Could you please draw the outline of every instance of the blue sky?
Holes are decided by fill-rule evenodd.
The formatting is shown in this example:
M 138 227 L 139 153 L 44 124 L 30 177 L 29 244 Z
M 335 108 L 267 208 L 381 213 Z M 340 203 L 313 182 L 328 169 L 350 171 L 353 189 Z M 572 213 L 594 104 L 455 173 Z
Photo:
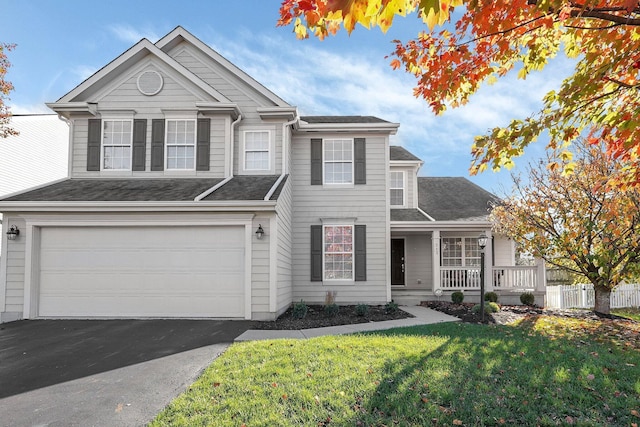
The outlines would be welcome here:
M 415 15 L 397 19 L 387 35 L 376 29 L 368 31 L 359 26 L 349 37 L 345 32 L 321 42 L 314 39 L 297 41 L 290 27 L 276 28 L 280 1 L 274 0 L 191 1 L 141 0 L 89 2 L 85 0 L 48 1 L 44 0 L 2 0 L 3 22 L 0 32 L 0 42 L 17 43 L 17 48 L 9 53 L 10 67 L 7 77 L 15 86 L 9 102 L 15 114 L 50 112 L 43 103 L 56 100 L 144 37 L 154 42 L 177 26 L 181 25 L 298 109 L 302 115 L 373 115 L 402 125 L 391 143 L 404 146 L 425 161 L 421 176 L 464 176 L 500 196 L 510 189 L 511 181 L 508 171 L 497 173 L 488 172 L 469 178 L 470 148 L 474 137 L 495 126 L 507 124 L 512 118 L 524 118 L 540 108 L 543 94 L 558 86 L 568 64 L 562 61 L 522 82 L 511 75 L 494 85 L 482 88 L 468 105 L 436 117 L 429 110 L 425 101 L 412 97 L 414 79 L 402 71 L 393 71 L 389 65 L 394 39 L 407 40 L 425 28 Z M 524 167 L 526 162 L 543 155 L 543 142 L 531 146 L 524 158 L 516 159 L 516 170 Z

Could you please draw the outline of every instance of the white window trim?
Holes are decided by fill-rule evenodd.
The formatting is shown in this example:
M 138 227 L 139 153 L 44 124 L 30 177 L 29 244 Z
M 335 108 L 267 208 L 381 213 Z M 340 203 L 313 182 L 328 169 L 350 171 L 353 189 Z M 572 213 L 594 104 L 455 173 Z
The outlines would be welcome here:
M 261 127 L 259 128 L 248 128 L 243 130 L 241 142 L 241 171 L 246 174 L 274 174 L 275 164 L 275 132 L 273 128 L 267 128 Z M 268 153 L 268 158 L 269 164 L 267 169 L 247 169 L 246 164 L 246 155 L 247 151 L 246 146 L 246 137 L 247 133 L 251 133 L 254 132 L 267 132 L 269 140 Z M 250 150 L 254 152 L 258 150 Z
M 346 188 L 353 188 L 355 185 L 355 159 L 354 138 L 344 138 L 336 137 L 334 138 L 323 138 L 322 149 L 322 168 L 323 186 L 325 186 L 333 188 L 337 188 L 341 187 Z M 351 147 L 351 183 L 326 183 L 326 177 L 327 176 L 325 167 L 326 163 L 325 156 L 325 145 L 327 141 L 334 141 L 337 140 L 350 141 Z
M 444 261 L 445 257 L 444 254 L 445 250 L 442 246 L 442 255 L 441 265 L 444 267 L 479 267 L 479 265 L 470 265 L 467 263 L 467 259 L 476 259 L 480 260 L 480 257 L 466 257 L 466 240 L 469 239 L 476 240 L 478 237 L 466 236 L 443 236 L 440 240 L 451 239 L 461 239 L 461 254 L 460 258 L 447 257 L 447 259 L 461 259 L 461 266 L 450 266 L 452 265 L 445 266 Z
M 407 206 L 406 200 L 407 200 L 406 194 L 407 190 L 406 191 L 407 183 L 406 178 L 407 174 L 403 171 L 391 170 L 390 173 L 398 173 L 402 174 L 402 188 L 394 187 L 391 186 L 391 178 L 390 181 L 389 195 L 390 201 L 390 208 L 406 208 Z M 402 204 L 396 205 L 391 204 L 391 190 L 402 190 Z
M 190 117 L 182 117 L 179 116 L 175 117 L 165 117 L 164 142 L 164 165 L 165 171 L 178 172 L 190 172 L 196 170 L 197 156 L 197 119 Z M 178 168 L 169 168 L 168 149 L 169 145 L 168 140 L 168 121 L 189 121 L 194 122 L 194 135 L 193 146 L 194 150 L 193 167 L 191 168 L 180 169 Z M 188 145 L 171 145 L 174 146 L 190 146 Z
M 108 173 L 115 172 L 125 172 L 132 171 L 133 149 L 133 136 L 134 128 L 133 119 L 129 117 L 117 116 L 109 116 L 101 118 L 101 131 L 100 138 L 101 136 L 100 147 L 100 170 Z M 105 161 L 105 157 L 104 130 L 104 126 L 106 121 L 113 122 L 117 121 L 124 122 L 131 122 L 131 132 L 128 146 L 130 151 L 128 168 L 120 169 L 105 169 L 104 165 Z
M 340 283 L 353 283 L 355 280 L 355 273 L 356 269 L 355 266 L 355 224 L 352 222 L 340 223 L 336 223 L 332 221 L 325 224 L 323 221 L 322 230 L 322 278 L 323 282 Z M 333 279 L 327 278 L 326 274 L 325 265 L 325 257 L 326 253 L 325 248 L 325 231 L 327 227 L 347 227 L 351 227 L 352 233 L 352 249 L 351 253 L 352 257 L 352 265 L 351 278 L 347 279 Z

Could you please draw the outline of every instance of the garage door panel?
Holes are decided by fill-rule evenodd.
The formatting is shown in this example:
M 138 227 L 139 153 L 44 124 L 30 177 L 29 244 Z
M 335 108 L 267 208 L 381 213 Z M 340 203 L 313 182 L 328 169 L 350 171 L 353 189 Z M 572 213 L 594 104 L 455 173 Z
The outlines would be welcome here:
M 244 227 L 230 227 L 114 227 L 42 228 L 41 234 L 39 315 L 45 317 L 244 317 Z

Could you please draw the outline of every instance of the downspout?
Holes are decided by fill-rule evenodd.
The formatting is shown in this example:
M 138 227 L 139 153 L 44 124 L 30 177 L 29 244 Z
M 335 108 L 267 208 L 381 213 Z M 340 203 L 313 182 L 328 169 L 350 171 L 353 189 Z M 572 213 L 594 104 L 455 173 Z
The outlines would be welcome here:
M 230 152 L 230 173 L 227 177 L 204 192 L 195 197 L 193 201 L 200 201 L 230 181 L 234 177 L 233 170 L 235 142 L 234 139 L 235 134 L 234 131 L 235 126 L 242 120 L 242 116 L 240 113 L 237 119 L 231 123 L 230 138 L 231 143 Z
M 57 115 L 59 119 L 65 122 L 69 128 L 68 147 L 68 159 L 67 172 L 68 178 L 71 178 L 72 170 L 73 149 L 72 145 L 73 133 L 73 122 L 63 116 L 59 112 Z
M 276 181 L 263 200 L 268 201 L 273 194 L 279 186 L 282 181 L 288 172 L 287 164 L 287 155 L 288 151 L 286 133 L 287 127 L 292 125 L 297 122 L 299 118 L 296 111 L 295 117 L 290 121 L 286 122 L 282 124 L 282 148 L 283 152 L 282 157 L 282 171 L 279 177 Z

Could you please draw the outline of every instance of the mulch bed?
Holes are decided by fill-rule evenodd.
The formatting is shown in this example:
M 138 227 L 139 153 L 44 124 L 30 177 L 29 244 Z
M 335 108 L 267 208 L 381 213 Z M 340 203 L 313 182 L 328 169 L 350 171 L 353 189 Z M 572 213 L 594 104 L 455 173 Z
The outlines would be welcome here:
M 294 330 L 335 326 L 392 320 L 415 317 L 414 316 L 400 309 L 392 312 L 387 312 L 384 306 L 369 306 L 369 312 L 364 316 L 358 316 L 355 305 L 339 306 L 339 310 L 337 314 L 333 316 L 328 316 L 324 310 L 324 306 L 320 305 L 310 305 L 306 316 L 302 319 L 297 319 L 292 316 L 293 308 L 290 308 L 276 320 L 271 322 L 257 322 L 253 329 L 274 330 Z

